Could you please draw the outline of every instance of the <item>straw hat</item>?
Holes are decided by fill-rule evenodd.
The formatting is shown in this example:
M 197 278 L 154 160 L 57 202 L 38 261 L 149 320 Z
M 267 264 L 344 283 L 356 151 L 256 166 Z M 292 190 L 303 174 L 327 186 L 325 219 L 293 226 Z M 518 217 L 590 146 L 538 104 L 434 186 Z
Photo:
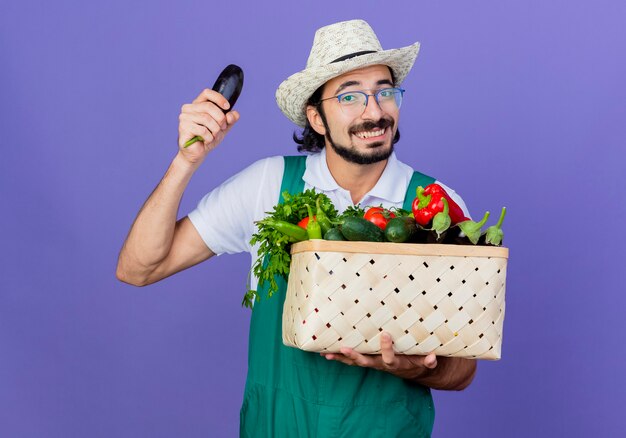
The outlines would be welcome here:
M 305 69 L 292 75 L 280 84 L 276 92 L 276 101 L 282 112 L 291 120 L 299 126 L 304 127 L 307 120 L 305 115 L 306 103 L 310 97 L 318 88 L 329 80 L 349 71 L 372 65 L 380 64 L 389 66 L 394 73 L 396 85 L 400 85 L 414 64 L 420 46 L 419 42 L 397 49 L 383 50 L 378 38 L 368 23 L 362 20 L 350 20 L 329 25 L 318 29 L 315 35 L 312 48 Z

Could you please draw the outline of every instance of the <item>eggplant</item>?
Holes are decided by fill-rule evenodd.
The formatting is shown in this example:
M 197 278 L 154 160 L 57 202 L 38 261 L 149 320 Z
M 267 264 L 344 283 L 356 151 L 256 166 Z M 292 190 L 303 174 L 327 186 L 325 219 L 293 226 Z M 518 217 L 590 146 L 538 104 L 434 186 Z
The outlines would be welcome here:
M 229 102 L 230 106 L 229 110 L 221 109 L 225 114 L 232 109 L 240 94 L 243 86 L 244 75 L 242 70 L 238 65 L 230 64 L 221 72 L 212 88 L 215 91 L 223 95 Z
M 449 229 L 447 234 L 443 243 L 447 244 L 462 245 L 473 245 L 469 238 L 462 232 L 458 225 L 455 225 Z
M 417 231 L 414 236 L 410 241 L 412 243 L 429 243 L 428 238 L 430 231 L 418 225 L 417 230 Z
M 436 230 L 430 229 L 426 229 L 426 243 L 440 244 L 444 243 L 447 233 L 448 235 L 448 230 L 446 230 L 442 232 L 437 232 Z
M 481 237 L 481 228 L 486 222 L 490 213 L 486 212 L 481 221 L 477 222 L 469 220 L 464 221 L 456 224 L 448 230 L 448 233 L 445 237 L 444 243 L 459 245 L 474 245 L 478 244 Z
M 233 64 L 230 64 L 221 72 L 212 88 L 215 91 L 223 95 L 229 102 L 230 106 L 228 110 L 221 108 L 224 114 L 225 114 L 232 109 L 240 94 L 243 86 L 243 81 L 244 77 L 242 69 L 238 66 Z M 203 141 L 202 136 L 195 136 L 185 143 L 184 148 L 186 148 L 198 141 Z
M 482 240 L 482 244 L 486 245 L 495 246 L 501 246 L 504 235 L 502 228 L 502 224 L 506 213 L 506 207 L 503 207 L 501 213 L 500 217 L 496 225 L 489 227 L 479 240 L 479 244 L 481 244 L 481 238 Z
M 460 230 L 456 225 L 455 225 L 449 228 L 444 236 L 443 242 L 441 243 L 446 244 L 456 244 L 460 242 L 456 242 L 459 240 Z

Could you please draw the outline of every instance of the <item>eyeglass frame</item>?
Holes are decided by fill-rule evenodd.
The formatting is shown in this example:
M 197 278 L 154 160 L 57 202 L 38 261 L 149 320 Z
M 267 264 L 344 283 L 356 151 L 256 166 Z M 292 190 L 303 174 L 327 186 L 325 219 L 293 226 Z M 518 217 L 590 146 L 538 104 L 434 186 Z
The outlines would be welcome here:
M 352 94 L 357 93 L 365 95 L 365 101 L 361 115 L 365 110 L 369 102 L 369 97 L 373 96 L 375 100 L 377 105 L 382 109 L 382 107 L 378 99 L 381 92 L 389 90 L 395 90 L 399 91 L 402 99 L 403 99 L 403 94 L 406 90 L 399 87 L 389 87 L 378 90 L 372 94 L 368 94 L 361 90 L 349 91 L 333 96 L 327 98 L 321 99 L 317 102 L 316 106 L 320 106 L 322 102 L 328 100 L 336 98 L 341 108 L 341 97 L 348 94 Z M 400 108 L 398 105 L 398 109 Z

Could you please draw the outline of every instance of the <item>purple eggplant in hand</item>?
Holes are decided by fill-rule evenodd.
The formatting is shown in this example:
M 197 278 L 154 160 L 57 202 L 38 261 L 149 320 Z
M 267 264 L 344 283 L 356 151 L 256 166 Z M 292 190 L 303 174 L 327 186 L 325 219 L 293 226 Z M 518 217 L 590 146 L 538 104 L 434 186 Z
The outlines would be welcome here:
M 230 106 L 228 110 L 222 108 L 222 112 L 226 113 L 232 109 L 240 94 L 243 86 L 243 81 L 244 77 L 242 69 L 238 66 L 233 64 L 230 64 L 221 72 L 212 88 L 215 91 L 223 95 L 228 101 Z M 203 141 L 202 136 L 195 136 L 185 143 L 184 148 L 186 148 L 198 141 Z
M 242 90 L 244 77 L 242 69 L 238 66 L 233 64 L 230 64 L 221 72 L 212 88 L 215 91 L 223 95 L 229 102 L 230 106 L 229 110 L 221 109 L 225 114 L 232 109 Z

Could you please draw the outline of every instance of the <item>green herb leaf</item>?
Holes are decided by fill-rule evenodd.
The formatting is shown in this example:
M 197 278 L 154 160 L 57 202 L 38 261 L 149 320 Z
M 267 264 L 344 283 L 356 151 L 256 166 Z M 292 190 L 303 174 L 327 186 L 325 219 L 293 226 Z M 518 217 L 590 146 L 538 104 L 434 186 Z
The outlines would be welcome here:
M 352 205 L 347 208 L 339 217 L 340 220 L 344 219 L 348 217 L 358 217 L 362 218 L 365 213 L 365 209 L 361 208 L 360 204 L 356 204 L 358 205 Z
M 269 282 L 268 298 L 279 289 L 274 276 L 281 276 L 287 281 L 291 260 L 290 251 L 291 243 L 288 237 L 273 228 L 263 221 L 258 221 L 257 226 L 257 231 L 252 237 L 250 242 L 252 246 L 259 244 L 258 257 L 252 269 L 252 273 L 258 278 L 259 287 Z M 319 199 L 320 205 L 330 220 L 338 218 L 338 213 L 331 201 L 326 195 L 318 193 L 311 188 L 301 193 L 293 195 L 283 191 L 284 202 L 275 206 L 271 212 L 267 212 L 267 217 L 276 220 L 285 221 L 296 224 L 303 218 L 308 215 L 306 204 L 315 205 Z M 249 290 L 244 297 L 242 305 L 248 307 L 252 307 L 254 300 L 261 298 L 256 291 Z
M 404 217 L 411 216 L 412 214 L 412 212 L 404 209 L 395 207 L 391 207 L 389 210 L 393 212 L 397 217 Z

